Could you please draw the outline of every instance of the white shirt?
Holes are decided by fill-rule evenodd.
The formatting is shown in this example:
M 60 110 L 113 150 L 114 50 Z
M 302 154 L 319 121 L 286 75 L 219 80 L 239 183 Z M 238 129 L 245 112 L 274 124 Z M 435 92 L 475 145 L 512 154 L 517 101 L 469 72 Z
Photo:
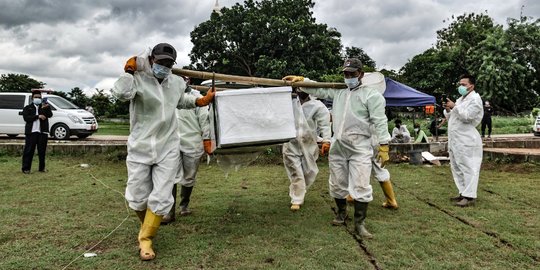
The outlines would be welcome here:
M 39 116 L 33 123 L 32 129 L 32 133 L 37 132 L 41 133 L 40 126 L 40 121 Z M 34 105 L 36 108 L 36 114 L 34 115 L 39 115 L 39 106 L 38 106 L 34 104 Z

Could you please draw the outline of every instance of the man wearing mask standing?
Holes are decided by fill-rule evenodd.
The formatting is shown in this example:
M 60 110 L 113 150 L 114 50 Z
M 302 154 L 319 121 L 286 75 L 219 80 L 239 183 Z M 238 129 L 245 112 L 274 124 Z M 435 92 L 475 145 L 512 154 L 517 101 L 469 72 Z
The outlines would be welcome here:
M 481 133 L 482 131 L 481 137 L 484 138 L 485 136 L 486 126 L 488 130 L 488 137 L 486 138 L 490 139 L 491 138 L 492 128 L 492 117 L 493 109 L 491 106 L 489 101 L 485 101 L 484 106 L 484 115 L 482 119 L 481 128 Z
M 480 95 L 475 92 L 475 78 L 471 75 L 464 75 L 460 77 L 458 91 L 461 96 L 455 103 L 449 99 L 443 104 L 445 108 L 444 114 L 448 120 L 448 145 L 451 167 L 453 178 L 458 189 L 459 195 L 451 199 L 457 206 L 464 207 L 470 206 L 474 204 L 477 197 L 477 189 L 482 158 L 482 140 L 476 127 L 481 121 L 483 117 L 483 110 L 482 101 Z
M 212 101 L 215 94 L 215 89 L 210 89 L 204 97 L 198 97 L 184 94 L 187 86 L 183 78 L 171 74 L 172 67 L 176 59 L 176 50 L 168 43 L 159 43 L 151 50 L 128 60 L 124 68 L 125 73 L 116 81 L 111 91 L 116 98 L 130 101 L 130 133 L 127 144 L 128 152 L 126 163 L 128 174 L 128 178 L 125 195 L 129 205 L 137 214 L 142 223 L 138 236 L 141 260 L 152 260 L 156 256 L 152 247 L 152 240 L 156 234 L 163 216 L 170 212 L 173 204 L 172 189 L 179 162 L 179 146 L 180 140 L 177 129 L 176 108 L 192 108 L 206 106 Z
M 35 90 L 32 94 L 32 103 L 24 107 L 22 115 L 25 122 L 25 144 L 23 152 L 22 167 L 22 172 L 28 175 L 31 171 L 31 166 L 36 147 L 37 146 L 39 161 L 39 172 L 45 172 L 45 157 L 47 144 L 49 133 L 49 124 L 48 119 L 53 115 L 50 107 L 48 103 L 42 103 L 41 92 Z
M 290 181 L 289 192 L 291 199 L 291 211 L 298 211 L 304 202 L 304 198 L 307 190 L 314 182 L 319 170 L 316 161 L 319 155 L 319 151 L 317 143 L 317 138 L 320 134 L 322 138 L 322 144 L 320 152 L 321 155 L 326 155 L 330 147 L 331 130 L 330 127 L 330 114 L 328 110 L 321 101 L 309 98 L 309 94 L 302 91 L 297 91 L 298 98 L 293 99 L 293 107 L 297 137 L 284 144 L 282 149 L 284 165 Z
M 365 227 L 368 203 L 373 200 L 370 179 L 372 164 L 373 149 L 371 143 L 371 136 L 370 125 L 373 125 L 378 141 L 378 159 L 383 167 L 389 159 L 389 145 L 390 137 L 385 109 L 385 100 L 381 93 L 375 88 L 361 85 L 361 80 L 364 75 L 362 63 L 358 58 L 346 59 L 342 70 L 348 89 L 303 89 L 307 93 L 323 99 L 333 99 L 333 126 L 334 134 L 332 138 L 329 153 L 329 165 L 330 169 L 329 188 L 330 194 L 335 200 L 338 209 L 337 214 L 332 223 L 336 225 L 344 224 L 347 217 L 347 203 L 346 198 L 349 193 L 354 200 L 354 232 L 363 238 L 371 238 L 372 236 Z M 304 77 L 296 76 L 287 76 L 283 79 L 290 82 L 304 81 Z

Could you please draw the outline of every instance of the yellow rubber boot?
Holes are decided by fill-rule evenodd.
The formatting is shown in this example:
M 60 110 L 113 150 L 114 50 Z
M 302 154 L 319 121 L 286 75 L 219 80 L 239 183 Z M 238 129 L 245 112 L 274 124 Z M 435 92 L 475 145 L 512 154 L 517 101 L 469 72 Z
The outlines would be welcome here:
M 140 256 L 141 260 L 145 261 L 154 259 L 156 255 L 155 254 L 152 248 L 152 240 L 155 236 L 162 220 L 162 216 L 157 215 L 147 208 L 144 221 L 142 224 L 138 237 L 140 252 Z
M 393 209 L 397 209 L 399 207 L 398 206 L 393 189 L 392 184 L 390 180 L 384 182 L 380 182 L 383 192 L 386 198 L 386 201 L 381 205 L 385 208 Z

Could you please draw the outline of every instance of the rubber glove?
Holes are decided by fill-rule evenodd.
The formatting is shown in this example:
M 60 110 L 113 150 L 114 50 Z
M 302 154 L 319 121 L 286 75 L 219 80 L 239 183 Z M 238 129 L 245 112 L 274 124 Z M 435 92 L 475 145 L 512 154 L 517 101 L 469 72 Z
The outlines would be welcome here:
M 282 80 L 292 83 L 305 81 L 304 80 L 304 77 L 301 76 L 289 75 L 282 78 Z
M 378 149 L 377 161 L 380 163 L 381 163 L 381 167 L 384 167 L 389 160 L 389 145 L 380 145 Z
M 137 67 L 136 58 L 138 57 L 134 56 L 127 60 L 127 61 L 125 65 L 124 70 L 127 73 L 129 73 L 133 75 L 136 70 L 137 72 Z
M 206 140 L 203 140 L 204 151 L 209 155 L 212 153 L 212 140 L 208 139 L 204 139 Z
M 208 90 L 205 96 L 201 97 L 196 100 L 196 105 L 199 107 L 207 106 L 208 105 L 213 101 L 215 94 L 215 88 L 212 88 Z
M 324 155 L 328 154 L 330 148 L 330 144 L 329 142 L 325 142 L 321 144 L 320 155 L 322 156 L 326 156 Z

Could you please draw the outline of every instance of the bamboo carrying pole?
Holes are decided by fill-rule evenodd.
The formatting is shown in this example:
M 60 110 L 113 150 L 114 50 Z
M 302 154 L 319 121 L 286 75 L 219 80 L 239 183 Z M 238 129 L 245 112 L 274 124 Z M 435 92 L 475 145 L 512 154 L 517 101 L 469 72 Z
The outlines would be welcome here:
M 296 87 L 317 88 L 331 88 L 340 89 L 347 88 L 346 84 L 342 83 L 331 83 L 309 82 L 301 82 L 291 83 L 286 81 L 274 79 L 263 78 L 232 75 L 207 72 L 184 69 L 173 68 L 172 72 L 177 75 L 206 80 L 214 78 L 215 80 L 219 80 L 229 82 L 245 83 L 254 85 L 277 86 L 292 86 Z

